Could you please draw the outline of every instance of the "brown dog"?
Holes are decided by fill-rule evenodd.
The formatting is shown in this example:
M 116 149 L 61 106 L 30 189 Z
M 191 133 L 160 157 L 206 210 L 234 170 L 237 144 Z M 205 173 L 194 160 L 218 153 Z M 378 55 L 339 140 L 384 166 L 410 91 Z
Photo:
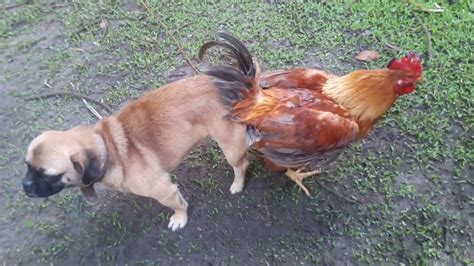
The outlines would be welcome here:
M 47 131 L 33 140 L 28 149 L 26 159 L 28 170 L 22 183 L 25 193 L 31 197 L 46 197 L 57 193 L 66 187 L 79 186 L 88 202 L 93 203 L 98 199 L 93 187 L 94 183 L 101 183 L 109 188 L 153 198 L 174 211 L 168 226 L 174 231 L 185 226 L 187 222 L 187 203 L 178 190 L 177 186 L 171 182 L 170 174 L 190 151 L 209 135 L 215 140 L 223 151 L 228 162 L 233 168 L 235 177 L 230 190 L 232 194 L 239 192 L 243 189 L 246 169 L 249 163 L 245 156 L 247 147 L 245 126 L 225 119 L 227 112 L 219 101 L 218 91 L 212 84 L 210 76 L 199 75 L 194 77 L 174 82 L 148 94 L 129 104 L 117 114 L 103 119 L 91 127 L 81 126 L 65 131 Z

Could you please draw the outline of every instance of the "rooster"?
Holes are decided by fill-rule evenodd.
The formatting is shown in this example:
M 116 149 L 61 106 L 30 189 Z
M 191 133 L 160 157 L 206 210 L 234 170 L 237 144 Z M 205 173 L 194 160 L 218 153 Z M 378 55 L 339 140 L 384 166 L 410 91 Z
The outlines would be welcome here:
M 285 174 L 299 186 L 309 196 L 309 192 L 303 184 L 303 179 L 321 172 L 321 168 L 326 166 L 337 158 L 340 153 L 350 144 L 367 136 L 373 126 L 394 104 L 398 97 L 414 91 L 416 83 L 422 79 L 422 68 L 421 60 L 414 52 L 410 52 L 399 60 L 393 59 L 385 69 L 367 70 L 357 70 L 343 76 L 336 76 L 320 70 L 305 68 L 297 68 L 268 72 L 260 75 L 249 51 L 244 44 L 227 32 L 218 32 L 218 40 L 205 43 L 198 54 L 201 59 L 209 47 L 219 46 L 229 49 L 237 63 L 238 67 L 222 65 L 205 73 L 216 78 L 212 81 L 220 93 L 221 102 L 229 109 L 228 119 L 247 125 L 247 139 L 263 156 L 267 166 L 274 170 L 286 170 Z

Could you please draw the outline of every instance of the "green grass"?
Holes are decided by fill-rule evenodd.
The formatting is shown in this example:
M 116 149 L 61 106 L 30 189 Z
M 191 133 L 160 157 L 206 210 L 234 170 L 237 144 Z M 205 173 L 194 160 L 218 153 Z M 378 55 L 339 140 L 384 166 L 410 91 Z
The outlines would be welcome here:
M 96 121 L 77 100 L 68 97 L 26 102 L 22 99 L 51 89 L 43 85 L 45 78 L 54 89 L 80 92 L 103 100 L 117 109 L 127 101 L 166 83 L 174 69 L 188 67 L 174 44 L 157 20 L 132 1 L 95 1 L 65 2 L 55 6 L 34 1 L 29 4 L 6 10 L 17 2 L 9 2 L 0 7 L 0 85 L 8 90 L 0 115 L 4 120 L 0 134 L 1 226 L 18 233 L 10 236 L 11 247 L 0 247 L 0 257 L 5 256 L 7 262 L 57 262 L 68 258 L 74 261 L 113 263 L 124 259 L 120 250 L 129 248 L 144 256 L 131 257 L 137 262 L 186 262 L 195 254 L 202 255 L 208 261 L 220 263 L 240 262 L 233 245 L 254 263 L 331 263 L 330 258 L 337 257 L 336 262 L 429 264 L 434 262 L 472 264 L 472 173 L 474 160 L 473 119 L 473 6 L 467 1 L 435 2 L 445 9 L 441 14 L 416 11 L 414 6 L 401 1 L 340 1 L 336 2 L 268 4 L 264 2 L 188 3 L 150 1 L 149 5 L 153 13 L 160 16 L 184 48 L 186 55 L 197 65 L 196 55 L 201 43 L 212 38 L 217 29 L 228 29 L 247 43 L 252 52 L 268 70 L 298 66 L 315 67 L 339 74 L 362 68 L 381 68 L 401 53 L 384 48 L 386 43 L 427 55 L 427 42 L 422 26 L 414 17 L 415 12 L 430 31 L 433 45 L 432 56 L 425 65 L 424 82 L 414 93 L 403 97 L 363 143 L 357 144 L 317 178 L 339 193 L 363 201 L 361 205 L 349 205 L 318 186 L 311 178 L 305 181 L 314 196 L 310 200 L 282 178 L 269 175 L 260 163 L 253 163 L 249 172 L 251 179 L 243 194 L 235 197 L 227 195 L 232 173 L 217 145 L 211 143 L 194 151 L 174 177 L 195 209 L 188 228 L 177 234 L 164 230 L 170 214 L 151 200 L 120 194 L 107 194 L 104 203 L 98 207 L 86 206 L 76 191 L 65 192 L 46 201 L 32 201 L 20 193 L 19 180 L 24 171 L 22 161 L 27 144 L 35 135 L 48 128 L 64 129 L 81 123 L 90 124 Z M 365 64 L 356 60 L 357 52 L 371 48 L 382 53 L 379 60 Z M 259 228 L 263 235 L 247 238 L 239 227 Z M 104 18 L 110 24 L 105 36 L 98 25 Z M 430 1 L 422 4 L 432 8 L 436 3 Z M 277 235 L 270 238 L 264 233 L 272 231 Z M 149 253 L 135 248 L 150 249 Z M 18 224 L 19 217 L 27 219 Z

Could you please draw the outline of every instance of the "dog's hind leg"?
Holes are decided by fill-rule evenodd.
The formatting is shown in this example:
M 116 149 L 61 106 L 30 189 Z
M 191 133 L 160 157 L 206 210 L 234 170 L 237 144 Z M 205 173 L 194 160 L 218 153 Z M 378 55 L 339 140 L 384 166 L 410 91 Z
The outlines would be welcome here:
M 222 134 L 216 134 L 212 136 L 217 142 L 219 146 L 222 150 L 229 164 L 233 167 L 234 175 L 234 180 L 230 188 L 230 192 L 233 194 L 239 193 L 243 190 L 245 183 L 245 177 L 246 171 L 249 165 L 249 161 L 246 157 L 247 145 L 245 130 L 245 126 L 235 123 L 229 122 L 229 126 L 225 130 L 224 132 L 217 132 Z
M 244 157 L 243 156 L 240 162 L 234 164 L 229 162 L 233 167 L 234 175 L 234 180 L 230 188 L 230 190 L 231 194 L 235 194 L 240 192 L 243 190 L 245 183 L 245 176 L 249 163 L 248 159 Z
M 179 191 L 177 185 L 172 183 L 171 178 L 168 173 L 163 173 L 157 178 L 148 178 L 145 180 L 141 180 L 147 185 L 141 184 L 136 186 L 130 185 L 130 189 L 133 193 L 144 196 L 153 198 L 162 204 L 174 210 L 174 214 L 170 218 L 168 226 L 173 232 L 185 226 L 188 219 L 187 210 L 188 204 Z

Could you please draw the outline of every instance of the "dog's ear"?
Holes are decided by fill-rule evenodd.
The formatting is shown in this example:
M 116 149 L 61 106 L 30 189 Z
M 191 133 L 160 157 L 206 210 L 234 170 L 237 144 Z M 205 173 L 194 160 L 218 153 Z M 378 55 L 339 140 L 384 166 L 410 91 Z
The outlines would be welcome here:
M 81 187 L 81 191 L 87 203 L 91 205 L 96 205 L 99 201 L 99 199 L 93 185 L 89 186 Z
M 105 162 L 102 162 L 97 154 L 93 151 L 89 150 L 85 150 L 85 151 L 74 154 L 70 158 L 75 170 L 81 175 L 82 179 L 82 185 L 88 186 L 93 184 L 98 181 L 103 177 L 104 173 L 104 166 Z
M 85 151 L 74 154 L 70 158 L 74 168 L 81 176 L 81 181 L 83 185 L 81 188 L 82 193 L 87 203 L 94 205 L 98 203 L 98 197 L 95 190 L 93 186 L 95 182 L 99 181 L 103 176 L 105 172 L 105 162 L 101 162 L 99 157 L 93 151 L 89 150 L 85 150 Z

